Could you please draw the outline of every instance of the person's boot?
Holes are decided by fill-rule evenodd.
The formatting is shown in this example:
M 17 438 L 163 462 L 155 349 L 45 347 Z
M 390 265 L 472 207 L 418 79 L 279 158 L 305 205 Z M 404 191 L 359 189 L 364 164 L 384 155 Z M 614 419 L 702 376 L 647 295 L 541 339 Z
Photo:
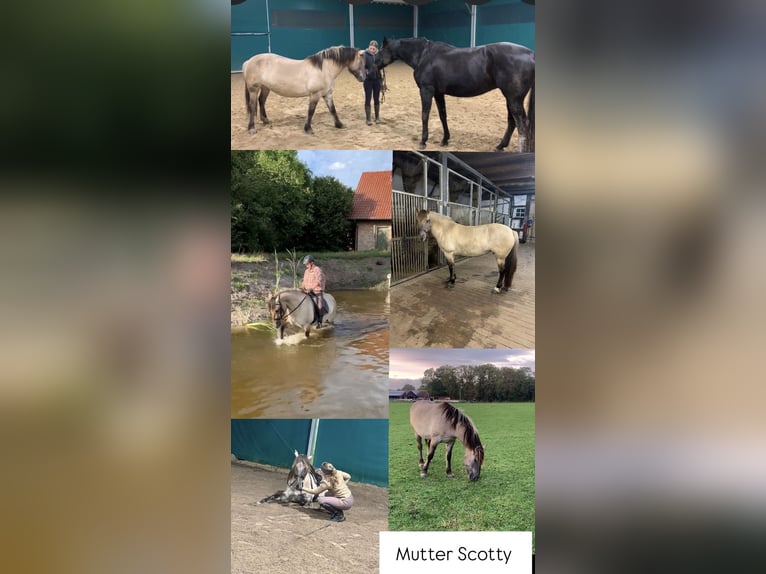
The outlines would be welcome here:
M 322 319 L 324 314 L 323 309 L 317 308 L 317 316 L 315 325 L 317 329 L 321 328 L 322 324 Z
M 380 105 L 381 104 L 378 103 L 374 104 L 375 124 L 379 124 L 380 123 L 379 114 L 380 109 Z
M 366 123 L 368 126 L 372 125 L 371 118 L 371 109 L 370 105 L 365 105 Z
M 345 521 L 344 511 L 337 509 L 335 509 L 336 511 L 334 515 L 330 517 L 330 520 L 334 522 L 341 522 Z
M 329 520 L 331 520 L 336 516 L 337 510 L 332 506 L 326 503 L 319 503 L 319 506 L 329 512 L 330 514 Z

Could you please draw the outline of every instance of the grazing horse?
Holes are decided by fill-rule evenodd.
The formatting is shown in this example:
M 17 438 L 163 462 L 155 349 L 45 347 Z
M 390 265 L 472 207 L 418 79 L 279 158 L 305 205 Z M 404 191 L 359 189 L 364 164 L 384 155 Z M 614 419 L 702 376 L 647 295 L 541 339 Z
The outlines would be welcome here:
M 269 299 L 268 305 L 271 318 L 277 330 L 279 340 L 284 337 L 284 329 L 287 324 L 292 324 L 303 330 L 308 338 L 312 326 L 316 321 L 316 308 L 311 296 L 301 290 L 295 289 L 281 291 Z M 336 312 L 336 301 L 332 295 L 325 293 L 323 295 L 325 303 L 322 321 L 333 324 Z
M 377 67 L 383 67 L 396 60 L 401 60 L 414 69 L 414 78 L 420 90 L 422 110 L 422 133 L 419 147 L 424 150 L 428 137 L 428 123 L 432 101 L 435 100 L 444 132 L 441 145 L 446 146 L 451 138 L 447 123 L 445 95 L 460 97 L 474 97 L 499 88 L 506 99 L 507 114 L 507 126 L 504 136 L 496 147 L 497 152 L 507 147 L 514 129 L 519 129 L 519 151 L 534 152 L 534 108 L 535 56 L 533 51 L 523 46 L 507 42 L 495 43 L 473 48 L 458 48 L 445 43 L 430 41 L 424 38 L 409 38 L 397 40 L 384 38 L 382 47 L 375 60 Z M 523 100 L 530 92 L 529 115 L 524 111 Z
M 451 468 L 451 455 L 455 440 L 460 440 L 465 448 L 464 464 L 470 481 L 475 481 L 479 478 L 484 457 L 484 450 L 477 431 L 473 423 L 468 416 L 450 404 L 420 400 L 413 403 L 410 410 L 410 423 L 416 435 L 419 454 L 419 466 L 421 470 L 421 477 L 426 477 L 429 466 L 439 443 L 446 443 L 446 473 L 449 478 L 454 478 Z M 428 449 L 426 462 L 423 461 L 422 447 L 423 438 Z
M 317 496 L 321 496 L 325 494 L 315 495 L 303 492 L 305 488 L 315 489 L 323 478 L 314 468 L 310 461 L 312 458 L 294 451 L 294 460 L 287 477 L 287 488 L 284 490 L 280 490 L 275 493 L 260 500 L 257 505 L 269 502 L 276 501 L 283 503 L 293 502 L 298 504 L 305 505 L 315 500 Z
M 430 231 L 447 260 L 450 276 L 447 282 L 447 287 L 454 287 L 456 276 L 454 269 L 454 256 L 477 256 L 492 252 L 496 258 L 498 270 L 498 280 L 493 292 L 507 291 L 511 286 L 512 279 L 517 267 L 519 238 L 516 231 L 504 225 L 495 223 L 473 226 L 466 226 L 457 223 L 449 217 L 425 210 L 418 210 L 417 215 L 417 223 L 421 239 L 425 242 Z
M 265 110 L 265 102 L 271 90 L 284 97 L 298 97 L 309 96 L 308 116 L 304 128 L 305 133 L 313 133 L 311 123 L 319 98 L 323 98 L 334 119 L 336 129 L 344 127 L 339 119 L 333 101 L 333 89 L 335 79 L 345 68 L 361 82 L 365 80 L 365 72 L 363 52 L 351 47 L 329 47 L 302 60 L 294 60 L 276 54 L 268 53 L 255 55 L 244 63 L 242 68 L 245 85 L 245 99 L 249 114 L 248 131 L 251 135 L 255 133 L 254 121 L 258 106 L 260 105 L 260 118 L 264 125 L 270 123 Z

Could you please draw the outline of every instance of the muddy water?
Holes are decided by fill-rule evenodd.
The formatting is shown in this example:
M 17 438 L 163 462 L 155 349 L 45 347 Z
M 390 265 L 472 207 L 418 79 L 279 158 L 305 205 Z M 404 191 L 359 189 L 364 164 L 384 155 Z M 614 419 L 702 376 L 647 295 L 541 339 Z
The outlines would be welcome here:
M 273 333 L 252 329 L 233 332 L 231 338 L 231 418 L 387 418 L 388 359 L 389 339 L 387 291 L 339 291 L 333 293 L 338 305 L 334 327 L 326 327 L 306 338 L 302 332 L 287 335 L 283 341 L 276 341 Z

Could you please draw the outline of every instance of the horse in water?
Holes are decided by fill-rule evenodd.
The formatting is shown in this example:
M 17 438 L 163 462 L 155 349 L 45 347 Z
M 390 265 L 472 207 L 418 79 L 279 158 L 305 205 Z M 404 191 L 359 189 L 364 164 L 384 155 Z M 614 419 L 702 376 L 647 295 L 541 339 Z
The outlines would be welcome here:
M 523 46 L 507 42 L 495 43 L 473 48 L 458 48 L 445 43 L 430 41 L 424 38 L 384 39 L 382 47 L 375 60 L 377 67 L 383 67 L 396 60 L 401 60 L 414 69 L 414 78 L 420 90 L 422 113 L 422 133 L 419 147 L 424 150 L 428 137 L 428 122 L 432 103 L 435 99 L 444 134 L 440 145 L 446 146 L 451 138 L 447 123 L 445 95 L 460 97 L 474 97 L 499 88 L 506 99 L 507 114 L 507 129 L 496 149 L 498 152 L 508 146 L 514 129 L 519 131 L 519 151 L 534 152 L 534 115 L 535 55 L 533 51 Z M 530 93 L 529 112 L 525 112 L 523 103 L 526 93 Z
M 312 489 L 316 488 L 323 478 L 314 468 L 311 463 L 311 457 L 306 456 L 294 451 L 294 460 L 287 477 L 287 488 L 284 490 L 280 490 L 275 493 L 260 500 L 257 505 L 274 501 L 285 503 L 293 502 L 303 505 L 308 504 L 324 494 L 314 495 L 304 492 L 304 489 L 308 488 Z
M 269 299 L 268 305 L 271 318 L 277 330 L 279 340 L 284 337 L 284 329 L 287 324 L 292 324 L 305 332 L 305 336 L 309 337 L 310 331 L 317 318 L 317 309 L 311 296 L 303 291 L 296 289 L 282 291 Z M 324 304 L 323 308 L 325 312 L 322 319 L 323 323 L 334 323 L 337 305 L 333 296 L 324 292 Z
M 459 225 L 449 217 L 425 210 L 418 210 L 417 215 L 417 223 L 421 239 L 426 242 L 430 231 L 447 260 L 450 276 L 447 282 L 447 287 L 454 287 L 456 276 L 454 269 L 454 256 L 477 256 L 492 252 L 496 258 L 498 270 L 498 280 L 493 292 L 507 291 L 511 286 L 512 279 L 517 267 L 519 239 L 516 231 L 502 224 L 494 223 L 472 226 Z
M 446 473 L 449 478 L 454 478 L 451 467 L 451 456 L 455 440 L 460 440 L 465 448 L 464 464 L 470 481 L 478 480 L 484 458 L 484 450 L 477 431 L 473 423 L 468 416 L 450 404 L 420 400 L 413 403 L 410 410 L 410 423 L 416 435 L 419 454 L 419 466 L 421 470 L 421 477 L 426 477 L 437 446 L 441 443 L 446 443 Z M 422 444 L 424 438 L 428 449 L 426 462 L 423 461 Z
M 276 54 L 268 53 L 255 55 L 244 63 L 242 68 L 245 85 L 245 100 L 249 114 L 248 133 L 252 135 L 255 131 L 255 115 L 260 105 L 260 120 L 266 125 L 271 123 L 266 114 L 265 103 L 271 90 L 284 97 L 298 97 L 309 96 L 308 116 L 304 128 L 305 133 L 313 133 L 311 123 L 319 98 L 323 98 L 334 119 L 336 128 L 343 128 L 342 124 L 338 117 L 333 100 L 334 81 L 345 68 L 361 82 L 365 80 L 365 69 L 363 52 L 351 47 L 330 47 L 302 60 L 294 60 Z

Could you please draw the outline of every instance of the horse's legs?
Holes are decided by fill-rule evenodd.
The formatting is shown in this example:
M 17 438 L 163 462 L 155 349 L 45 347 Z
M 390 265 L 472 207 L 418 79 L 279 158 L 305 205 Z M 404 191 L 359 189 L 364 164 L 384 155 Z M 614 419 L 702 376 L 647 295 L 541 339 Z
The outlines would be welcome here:
M 319 94 L 312 94 L 310 97 L 308 112 L 307 120 L 304 126 L 304 131 L 309 134 L 314 134 L 311 126 L 311 122 L 316 109 L 319 98 Z
M 523 107 L 523 96 L 511 101 L 509 109 L 517 128 L 519 137 L 519 143 L 518 152 L 524 152 L 528 151 L 527 144 L 529 136 L 529 126 L 526 114 Z
M 501 289 L 503 285 L 503 281 L 505 274 L 505 258 L 496 258 L 498 269 L 498 280 L 496 286 L 493 290 L 493 293 L 500 293 Z
M 435 450 L 439 443 L 431 439 L 427 439 L 428 452 L 427 457 L 425 464 L 422 468 L 421 473 L 421 477 L 427 477 L 428 468 L 434 456 Z
M 258 98 L 258 102 L 260 107 L 260 118 L 263 124 L 267 125 L 271 123 L 267 116 L 265 108 L 265 103 L 267 98 L 270 93 L 270 88 L 262 87 Z
M 250 87 L 246 86 L 245 88 L 246 94 L 246 102 L 248 109 L 249 118 L 248 125 L 248 133 L 251 135 L 255 134 L 255 129 L 254 124 L 257 111 L 259 92 L 259 87 L 257 86 Z
M 428 88 L 422 87 L 420 90 L 422 109 L 422 133 L 421 140 L 419 144 L 419 149 L 425 149 L 428 138 L 428 124 L 433 96 L 434 98 L 433 90 L 429 90 Z
M 334 124 L 336 128 L 343 128 L 343 125 L 339 119 L 334 104 L 332 90 L 326 94 L 323 98 L 328 108 L 334 119 Z
M 446 106 L 444 95 L 445 94 L 437 93 L 434 97 L 439 115 L 442 124 L 443 130 L 443 138 L 440 145 L 444 146 L 448 145 L 450 137 L 450 133 L 448 127 L 447 121 Z
M 503 93 L 506 99 L 507 115 L 507 128 L 501 140 L 494 150 L 501 151 L 509 145 L 512 134 L 516 126 L 515 116 L 512 111 L 511 101 L 511 95 Z
M 445 253 L 445 256 L 447 260 L 449 272 L 450 275 L 446 285 L 449 287 L 454 287 L 456 279 L 456 275 L 454 269 L 454 255 Z
M 416 435 L 417 444 L 419 453 L 419 468 L 421 468 L 422 469 L 424 465 L 424 461 L 422 453 L 422 438 L 420 435 Z
M 451 466 L 451 462 L 452 450 L 454 445 L 454 441 L 453 441 L 446 444 L 446 473 L 448 478 L 454 478 L 454 474 L 452 473 Z

